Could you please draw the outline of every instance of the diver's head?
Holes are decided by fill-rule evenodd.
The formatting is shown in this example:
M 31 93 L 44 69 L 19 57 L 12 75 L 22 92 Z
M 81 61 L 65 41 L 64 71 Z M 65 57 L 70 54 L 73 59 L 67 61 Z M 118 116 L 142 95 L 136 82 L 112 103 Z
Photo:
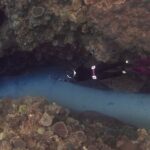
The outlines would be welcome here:
M 68 73 L 67 74 L 67 78 L 70 80 L 79 81 L 83 81 L 91 79 L 91 69 L 89 68 L 83 67 L 85 66 L 81 66 L 77 68 L 72 70 Z
M 74 70 L 70 70 L 72 71 L 67 72 L 67 77 L 69 80 L 73 80 L 74 79 L 76 75 L 76 71 Z

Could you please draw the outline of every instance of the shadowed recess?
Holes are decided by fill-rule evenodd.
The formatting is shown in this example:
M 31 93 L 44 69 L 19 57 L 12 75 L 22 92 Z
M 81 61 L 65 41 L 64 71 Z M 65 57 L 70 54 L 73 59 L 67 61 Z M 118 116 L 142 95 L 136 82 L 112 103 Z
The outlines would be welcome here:
M 4 11 L 0 9 L 0 26 L 3 24 L 6 19 L 6 16 Z

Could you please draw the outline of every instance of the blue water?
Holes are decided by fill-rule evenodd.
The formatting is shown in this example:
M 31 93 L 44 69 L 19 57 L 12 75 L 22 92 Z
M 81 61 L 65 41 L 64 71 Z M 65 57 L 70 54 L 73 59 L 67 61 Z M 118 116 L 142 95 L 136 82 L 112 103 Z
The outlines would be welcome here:
M 125 93 L 109 91 L 99 90 L 91 88 L 81 86 L 71 83 L 63 81 L 65 77 L 65 71 L 60 69 L 56 67 L 47 68 L 17 76 L 13 77 L 1 77 L 0 82 L 0 97 L 14 97 L 14 98 L 22 96 L 43 96 L 47 97 L 51 101 L 53 101 L 62 105 L 78 111 L 96 111 L 109 116 L 114 117 L 126 123 L 134 125 L 138 127 L 143 127 L 150 128 L 150 95 L 143 94 Z

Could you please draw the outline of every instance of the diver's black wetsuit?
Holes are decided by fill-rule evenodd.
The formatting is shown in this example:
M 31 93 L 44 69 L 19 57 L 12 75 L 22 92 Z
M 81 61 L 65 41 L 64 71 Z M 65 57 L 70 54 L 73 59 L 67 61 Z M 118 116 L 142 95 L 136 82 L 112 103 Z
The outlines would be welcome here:
M 82 81 L 91 79 L 91 75 L 92 73 L 90 68 L 87 68 L 83 66 L 78 67 L 76 70 L 75 68 L 76 74 L 74 77 L 74 79 L 78 81 Z
M 117 62 L 118 63 L 109 64 L 103 63 L 99 64 L 96 66 L 96 70 L 95 71 L 98 78 L 99 79 L 101 80 L 104 79 L 115 77 L 123 75 L 123 74 L 122 70 L 123 71 L 125 67 L 125 64 L 120 62 L 119 63 Z
M 110 78 L 119 76 L 123 75 L 124 63 L 120 63 L 121 62 L 117 63 L 109 64 L 103 63 L 96 65 L 96 67 L 94 71 L 97 78 L 98 79 L 100 80 Z M 82 66 L 78 67 L 76 70 L 75 68 L 76 74 L 74 77 L 75 80 L 79 81 L 83 81 L 87 80 L 92 79 L 92 77 L 93 73 L 91 68 L 86 68 L 85 66 Z

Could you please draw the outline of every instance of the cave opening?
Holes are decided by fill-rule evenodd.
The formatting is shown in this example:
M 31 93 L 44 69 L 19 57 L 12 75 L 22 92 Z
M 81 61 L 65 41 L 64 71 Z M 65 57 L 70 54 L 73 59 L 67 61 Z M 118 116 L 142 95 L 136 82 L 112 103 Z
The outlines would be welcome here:
M 33 69 L 35 68 L 39 69 L 38 68 L 50 66 L 56 66 L 54 65 L 62 66 L 66 66 L 66 68 L 74 67 L 82 63 L 86 62 L 90 59 L 92 59 L 92 57 L 89 53 L 88 57 L 84 56 L 84 54 L 80 53 L 80 56 L 79 53 L 79 49 L 74 50 L 72 46 L 70 45 L 69 45 L 62 47 L 55 47 L 48 43 L 44 43 L 37 47 L 32 51 L 20 51 L 17 47 L 12 49 L 13 48 L 6 49 L 5 52 L 4 56 L 0 58 L 0 76 L 11 75 L 17 75 Z M 74 51 L 73 55 L 71 57 L 70 53 L 67 53 L 67 51 Z M 60 53 L 61 52 L 65 55 L 59 55 Z M 15 49 L 15 51 L 12 50 Z M 69 60 L 68 58 L 69 56 Z

